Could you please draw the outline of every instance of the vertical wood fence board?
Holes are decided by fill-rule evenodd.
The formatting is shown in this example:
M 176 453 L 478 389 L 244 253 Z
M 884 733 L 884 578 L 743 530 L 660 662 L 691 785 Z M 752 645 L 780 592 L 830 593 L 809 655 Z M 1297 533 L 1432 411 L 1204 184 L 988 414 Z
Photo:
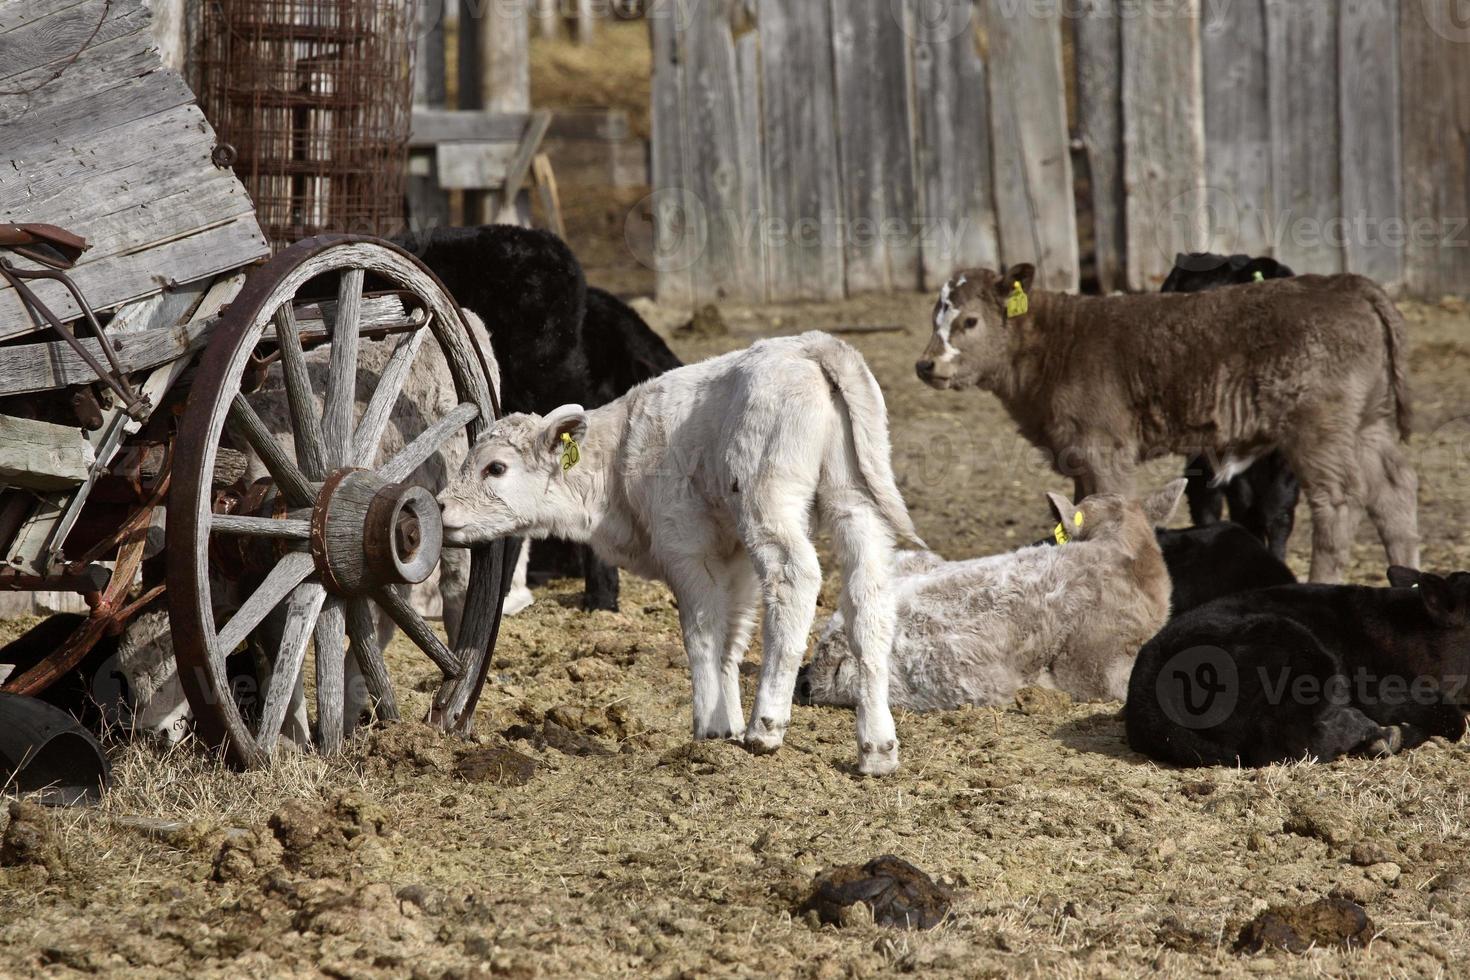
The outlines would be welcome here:
M 1271 179 L 1270 125 L 1264 0 L 1232 0 L 1228 3 L 1207 2 L 1202 9 L 1201 39 L 1206 159 L 1206 206 L 1213 221 L 1204 245 L 1215 252 L 1269 255 L 1274 251 L 1272 209 L 1274 202 Z
M 655 269 L 658 301 L 688 307 L 694 305 L 693 264 L 697 235 L 688 227 L 691 210 L 684 207 L 689 163 L 685 153 L 683 73 L 679 27 L 671 9 L 649 12 L 652 54 L 652 122 L 651 145 L 653 192 L 648 202 L 653 234 L 651 260 Z
M 911 141 L 904 137 L 910 132 L 908 42 L 904 30 L 902 5 L 885 0 L 832 0 L 834 69 L 841 183 L 843 194 L 846 283 L 849 292 L 916 288 L 919 282 L 919 251 L 916 239 L 917 206 Z
M 1470 293 L 1470 234 L 1465 223 L 1470 217 L 1470 157 L 1464 150 L 1470 143 L 1470 42 L 1470 27 L 1455 18 L 1452 0 L 1419 0 L 1401 4 L 1402 123 L 1404 191 L 1403 206 L 1407 227 L 1405 279 L 1412 294 L 1433 300 L 1446 293 Z
M 815 0 L 794 4 L 786 0 L 759 0 L 756 19 L 761 38 L 767 204 L 772 224 L 768 269 L 772 296 L 783 299 L 836 299 L 845 295 L 842 213 L 832 79 L 830 7 Z
M 1203 219 L 1207 210 L 1204 191 L 1204 138 L 1198 2 L 1191 1 L 1161 10 L 1146 8 L 1122 20 L 1123 69 L 1125 217 L 1129 288 L 1145 291 L 1156 290 L 1172 268 L 1176 252 L 1196 250 L 1203 244 Z
M 447 90 L 444 18 L 446 5 L 453 0 L 428 0 L 418 7 L 418 36 L 414 75 L 414 105 L 443 110 L 447 105 Z M 410 172 L 407 182 L 408 214 L 415 231 L 421 232 L 451 224 L 449 194 L 440 186 L 435 153 L 428 149 L 411 150 Z
M 990 138 L 991 126 L 986 64 L 978 50 L 974 9 L 969 0 L 948 0 L 950 6 L 968 8 L 962 12 L 951 9 L 944 13 L 962 20 L 959 31 L 948 17 L 920 23 L 913 6 L 908 10 L 914 34 L 913 46 L 915 159 L 920 205 L 925 227 L 922 249 L 922 288 L 937 289 L 959 268 L 1000 265 Z M 913 0 L 913 4 L 926 4 L 929 0 Z
M 1100 290 L 1106 294 L 1124 287 L 1126 272 L 1126 244 L 1123 211 L 1122 71 L 1121 24 L 1118 0 L 1083 0 L 1075 26 L 1075 58 L 1078 128 L 1088 166 L 1096 273 Z
M 1402 214 L 1401 199 L 1403 179 L 1401 167 L 1398 38 L 1399 0 L 1341 0 L 1339 37 L 1342 212 L 1345 223 L 1345 271 L 1362 274 L 1390 287 L 1400 284 L 1403 274 L 1402 248 L 1391 233 Z
M 1337 0 L 1266 0 L 1266 19 L 1274 207 L 1275 256 L 1300 273 L 1330 274 L 1342 271 L 1343 253 L 1340 243 L 1329 240 L 1329 223 L 1341 218 L 1342 210 L 1337 55 Z
M 1038 268 L 1038 285 L 1049 289 L 1076 290 L 1079 283 L 1079 262 L 1069 130 L 1067 124 L 1060 30 L 1060 0 L 1020 4 L 1003 0 L 987 0 L 984 8 L 989 58 L 988 65 L 992 154 L 994 162 L 995 195 L 1002 259 L 1008 264 L 1032 261 Z
M 749 260 L 747 268 L 746 291 L 748 299 L 759 302 L 769 299 L 768 257 L 760 224 L 766 213 L 765 178 L 763 171 L 763 149 L 764 145 L 759 34 L 750 30 L 736 41 L 736 60 L 738 84 L 738 141 L 740 170 L 744 178 L 741 188 L 742 215 L 752 225 L 743 231 Z
M 741 152 L 740 87 L 730 21 L 717 4 L 710 3 L 710 15 L 695 18 L 684 37 L 685 56 L 682 60 L 686 98 L 685 130 L 690 159 L 699 162 L 689 170 L 687 187 L 703 210 L 705 234 L 694 283 L 695 301 L 750 297 L 758 291 L 765 272 L 757 270 L 760 258 L 745 246 L 745 231 L 755 231 L 754 216 L 746 212 L 745 185 L 762 180 L 759 171 L 746 173 Z

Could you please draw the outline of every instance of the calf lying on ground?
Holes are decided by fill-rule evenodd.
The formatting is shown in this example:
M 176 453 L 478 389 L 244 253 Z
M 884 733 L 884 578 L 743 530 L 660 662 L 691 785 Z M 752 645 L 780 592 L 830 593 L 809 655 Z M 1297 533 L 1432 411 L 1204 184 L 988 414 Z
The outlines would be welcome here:
M 1297 582 L 1286 564 L 1270 552 L 1257 536 L 1232 522 L 1221 522 L 1203 527 L 1176 529 L 1156 529 L 1156 535 L 1172 582 L 1171 619 L 1222 596 Z
M 890 705 L 920 711 L 1008 703 L 1023 686 L 1055 687 L 1080 699 L 1122 699 L 1137 650 L 1168 620 L 1171 584 L 1152 526 L 1167 520 L 1182 496 L 1185 480 L 1179 479 L 1140 502 L 1112 494 L 1096 495 L 1075 505 L 1058 494 L 1047 495 L 1070 541 L 1061 547 L 1034 546 L 971 561 L 945 562 L 932 555 L 911 556 L 900 566 L 895 582 L 898 616 L 891 661 Z M 854 704 L 861 664 L 851 655 L 845 612 L 833 616 L 802 679 L 811 703 L 846 705 Z
M 1281 452 L 1273 449 L 1233 478 L 1220 482 L 1208 455 L 1198 455 L 1189 460 L 1185 471 L 1189 482 L 1186 494 L 1192 521 L 1198 527 L 1221 521 L 1228 500 L 1230 519 L 1261 537 L 1277 558 L 1283 558 L 1294 524 L 1294 511 L 1300 495 L 1300 485 Z M 1221 287 L 1294 276 L 1293 270 L 1274 259 L 1237 254 L 1229 257 L 1207 253 L 1179 254 L 1161 292 L 1197 292 Z
M 1217 600 L 1173 621 L 1142 649 L 1131 677 L 1125 714 L 1128 743 L 1135 751 L 1178 765 L 1264 765 L 1313 757 L 1325 762 L 1350 753 L 1381 755 L 1412 747 L 1436 735 L 1456 740 L 1463 734 L 1470 673 L 1470 574 L 1459 571 L 1447 579 L 1396 566 L 1388 571 L 1393 588 L 1309 585 L 1284 586 Z
M 1300 480 L 1313 514 L 1312 581 L 1339 582 L 1364 504 L 1394 565 L 1418 564 L 1417 477 L 1399 443 L 1408 437 L 1410 415 L 1403 319 L 1381 288 L 1358 276 L 1305 276 L 1195 293 L 1087 297 L 1030 290 L 1035 269 L 1024 264 L 1002 274 L 974 269 L 946 283 L 934 311 L 935 332 L 916 371 L 925 382 L 941 390 L 981 386 L 996 393 L 1026 438 L 1049 452 L 1057 471 L 1075 478 L 1079 497 L 1098 492 L 1130 493 L 1139 460 L 1166 452 L 1213 453 L 1226 480 L 1272 449 L 1279 448 Z
M 861 772 L 890 773 L 898 764 L 897 741 L 888 702 L 888 658 L 895 612 L 888 580 L 893 538 L 918 539 L 892 475 L 886 411 L 878 385 L 855 349 L 827 335 L 815 332 L 773 340 L 664 374 L 597 410 L 565 405 L 545 418 L 517 413 L 496 422 L 473 448 L 459 477 L 440 494 L 446 543 L 467 544 L 507 535 L 556 536 L 587 543 L 606 561 L 669 584 L 676 598 L 692 676 L 694 737 L 743 738 L 757 752 L 778 749 L 789 722 L 793 688 L 814 615 L 822 575 L 812 541 L 814 516 L 828 527 L 845 574 L 842 600 L 859 669 L 856 698 Z M 742 717 L 738 670 L 760 599 L 764 601 L 763 664 L 748 727 Z
M 473 228 L 440 228 L 408 244 L 441 279 L 460 303 L 475 312 L 486 324 L 503 379 L 502 404 L 505 411 L 544 413 L 569 402 L 594 407 L 606 404 L 638 383 L 680 365 L 680 361 L 634 311 L 609 294 L 586 285 L 580 264 L 567 246 L 551 233 L 508 225 L 490 225 Z M 542 546 L 530 557 L 532 574 L 545 567 L 557 572 L 579 568 L 586 581 L 583 608 L 617 610 L 618 572 L 586 550 L 572 557 L 554 547 Z

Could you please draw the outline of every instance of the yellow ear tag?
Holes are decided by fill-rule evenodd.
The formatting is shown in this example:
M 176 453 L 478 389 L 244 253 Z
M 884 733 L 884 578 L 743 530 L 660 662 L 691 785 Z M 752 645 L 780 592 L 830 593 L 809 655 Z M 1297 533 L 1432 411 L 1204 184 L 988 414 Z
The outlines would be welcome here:
M 1262 271 L 1256 270 L 1253 274 L 1253 281 L 1257 283 L 1263 282 L 1265 281 L 1265 277 Z
M 1013 290 L 1007 300 L 1006 306 L 1007 318 L 1015 318 L 1026 315 L 1029 311 L 1029 299 L 1019 280 L 1014 282 Z
M 1083 526 L 1084 521 L 1084 517 L 1082 512 L 1079 510 L 1074 513 L 1074 525 L 1079 528 Z
M 567 471 L 576 465 L 580 460 L 580 451 L 578 445 L 568 432 L 560 434 L 564 448 L 560 459 L 563 470 Z
M 1058 523 L 1054 528 L 1053 535 L 1055 540 L 1058 545 L 1064 545 L 1070 541 L 1070 537 L 1066 531 L 1062 523 Z

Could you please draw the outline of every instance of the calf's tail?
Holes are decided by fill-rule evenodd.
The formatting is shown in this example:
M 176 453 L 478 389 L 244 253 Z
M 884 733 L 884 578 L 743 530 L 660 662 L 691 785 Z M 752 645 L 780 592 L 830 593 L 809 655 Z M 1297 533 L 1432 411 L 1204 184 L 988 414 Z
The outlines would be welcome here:
M 847 344 L 825 335 L 819 335 L 812 345 L 812 355 L 830 382 L 842 396 L 848 415 L 858 469 L 874 502 L 885 521 L 899 539 L 919 548 L 927 547 L 918 535 L 903 499 L 896 485 L 891 466 L 891 449 L 885 403 L 879 386 L 861 356 Z
M 1412 429 L 1412 409 L 1407 376 L 1407 350 L 1405 336 L 1405 323 L 1401 313 L 1389 297 L 1376 285 L 1369 291 L 1369 299 L 1384 328 L 1391 387 L 1395 404 L 1396 418 L 1401 440 L 1407 442 Z

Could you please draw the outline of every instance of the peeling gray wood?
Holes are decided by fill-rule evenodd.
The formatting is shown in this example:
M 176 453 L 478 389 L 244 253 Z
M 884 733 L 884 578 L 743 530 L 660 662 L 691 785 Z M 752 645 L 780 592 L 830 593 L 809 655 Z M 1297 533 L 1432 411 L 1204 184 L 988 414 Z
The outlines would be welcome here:
M 1176 252 L 1200 250 L 1205 243 L 1204 146 L 1198 1 L 1188 0 L 1160 12 L 1150 8 L 1123 19 L 1123 97 L 1125 214 L 1128 285 L 1132 290 L 1156 290 L 1173 267 Z
M 1347 222 L 1344 263 L 1346 271 L 1362 274 L 1392 288 L 1403 279 L 1403 247 L 1385 232 L 1391 222 L 1401 221 L 1403 178 L 1401 163 L 1398 10 L 1400 0 L 1341 0 L 1339 44 L 1341 136 L 1342 213 Z
M 1073 181 L 1063 79 L 1059 0 L 1044 0 L 1022 5 L 989 0 L 984 4 L 988 42 L 991 145 L 994 164 L 996 205 L 1002 259 L 1007 265 L 1031 261 L 1038 267 L 1037 285 L 1047 289 L 1076 290 L 1080 280 Z
M 0 347 L 0 395 L 14 395 L 51 390 L 96 381 L 96 374 L 69 345 L 62 341 Z M 146 370 L 192 354 L 203 349 L 214 324 L 210 321 L 128 334 L 112 338 L 125 373 Z M 102 363 L 106 364 L 99 341 L 85 336 L 80 342 Z
M 795 4 L 782 0 L 759 0 L 756 16 L 761 38 L 767 208 L 770 219 L 768 273 L 772 297 L 787 299 L 836 299 L 845 295 L 844 238 L 846 234 L 839 170 L 834 99 L 830 7 L 819 0 Z
M 1212 251 L 1228 254 L 1239 252 L 1255 255 L 1274 255 L 1271 161 L 1271 120 L 1269 106 L 1265 14 L 1262 0 L 1243 0 L 1226 4 L 1206 3 L 1201 31 L 1205 122 L 1207 200 L 1220 218 L 1205 244 Z
M 702 208 L 688 190 L 691 163 L 685 141 L 684 65 L 681 50 L 683 35 L 670 8 L 649 17 L 652 61 L 652 129 L 651 152 L 653 192 L 626 220 L 632 226 L 625 232 L 631 243 L 641 244 L 651 237 L 651 246 L 639 256 L 641 261 L 655 270 L 658 301 L 689 309 L 694 303 L 694 266 L 702 246 Z M 694 9 L 694 16 L 706 16 L 702 8 Z M 649 222 L 649 228 L 636 227 L 637 222 Z
M 1335 241 L 1331 224 L 1342 216 L 1340 133 L 1338 94 L 1337 0 L 1265 0 L 1271 134 L 1275 256 L 1299 273 L 1332 274 L 1343 270 L 1343 250 L 1340 239 Z
M 95 457 L 92 447 L 79 429 L 35 420 L 0 415 L 0 484 L 43 491 L 64 489 L 84 482 Z
M 957 269 L 981 266 L 995 267 L 1000 259 L 993 182 L 990 106 L 986 62 L 979 52 L 977 33 L 970 23 L 958 30 L 946 19 L 932 25 L 917 18 L 921 11 L 910 4 L 903 8 L 912 39 L 915 169 L 923 236 L 921 244 L 922 289 L 938 289 Z
M 765 181 L 763 170 L 764 144 L 759 34 L 751 30 L 735 42 L 738 91 L 737 111 L 738 125 L 738 167 L 741 178 L 740 198 L 741 212 L 748 222 L 758 221 L 766 212 Z M 765 238 L 760 234 L 743 234 L 742 238 L 748 259 L 744 275 L 744 296 L 751 301 L 761 302 L 770 298 L 767 264 L 768 259 Z
M 1123 211 L 1124 192 L 1123 169 L 1122 36 L 1118 0 L 1083 0 L 1075 24 L 1075 65 L 1077 80 L 1077 124 L 1086 160 L 1093 221 L 1093 237 L 1096 273 L 1100 290 L 1105 294 L 1124 288 L 1126 278 L 1126 241 Z

